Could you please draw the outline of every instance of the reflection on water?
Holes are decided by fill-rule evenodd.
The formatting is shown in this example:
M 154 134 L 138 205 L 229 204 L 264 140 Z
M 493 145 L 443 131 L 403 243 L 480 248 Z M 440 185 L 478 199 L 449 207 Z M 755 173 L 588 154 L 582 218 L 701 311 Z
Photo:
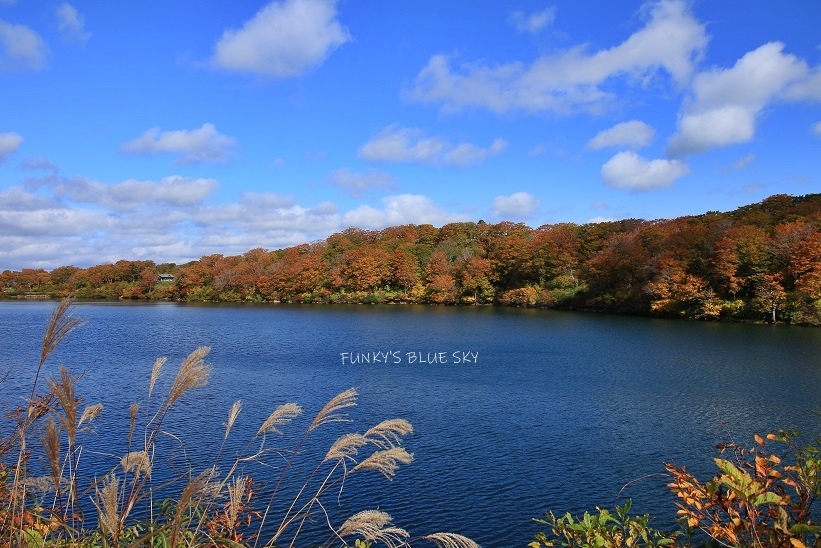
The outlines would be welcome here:
M 218 450 L 228 409 L 237 398 L 245 403 L 223 454 L 236 453 L 277 405 L 295 400 L 311 415 L 336 393 L 355 386 L 361 395 L 350 428 L 361 431 L 387 417 L 406 417 L 416 428 L 406 443 L 416 462 L 400 470 L 394 483 L 373 476 L 352 481 L 340 501 L 341 513 L 376 507 L 390 512 L 399 524 L 418 534 L 444 530 L 462 533 L 485 545 L 525 545 L 539 527 L 530 521 L 547 510 L 579 512 L 633 498 L 635 512 L 656 514 L 659 527 L 673 523 L 674 499 L 665 489 L 662 462 L 676 462 L 703 476 L 710 474 L 714 444 L 731 440 L 746 443 L 754 433 L 790 426 L 819 433 L 819 419 L 809 411 L 821 407 L 820 330 L 772 326 L 705 323 L 517 309 L 392 306 L 259 306 L 108 303 L 78 305 L 77 312 L 89 322 L 65 341 L 49 367 L 62 363 L 84 375 L 78 388 L 87 403 L 102 402 L 106 407 L 93 440 L 99 453 L 87 457 L 109 467 L 113 455 L 122 454 L 129 404 L 143 399 L 151 366 L 157 356 L 169 356 L 169 370 L 198 345 L 211 346 L 212 383 L 181 400 L 165 427 L 185 440 L 186 458 L 210 464 Z M 0 367 L 22 367 L 0 388 L 5 407 L 23 400 L 39 351 L 39 341 L 51 303 L 4 303 L 0 303 Z M 323 453 L 338 429 L 315 441 L 316 452 Z M 351 356 L 368 354 L 369 362 L 351 363 Z M 296 436 L 305 424 L 297 422 L 286 436 Z

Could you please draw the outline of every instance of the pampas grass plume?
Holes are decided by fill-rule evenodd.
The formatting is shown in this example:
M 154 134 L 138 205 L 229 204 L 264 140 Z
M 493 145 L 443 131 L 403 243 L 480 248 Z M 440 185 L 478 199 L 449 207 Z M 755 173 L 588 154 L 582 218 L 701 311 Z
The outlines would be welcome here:
M 321 409 L 312 422 L 308 429 L 309 432 L 322 425 L 332 422 L 345 422 L 348 420 L 346 414 L 339 411 L 356 405 L 357 391 L 352 388 L 342 392 L 333 398 Z
M 388 480 L 392 480 L 400 464 L 410 464 L 413 460 L 413 455 L 409 453 L 402 447 L 393 447 L 388 449 L 375 452 L 355 466 L 352 470 L 376 470 L 383 474 Z
M 298 405 L 294 403 L 288 403 L 280 406 L 273 412 L 269 416 L 260 427 L 256 434 L 257 435 L 264 433 L 282 433 L 276 428 L 286 424 L 302 412 L 302 408 Z
M 210 352 L 210 348 L 206 346 L 202 346 L 191 353 L 182 363 L 169 391 L 167 403 L 167 407 L 171 407 L 173 404 L 182 394 L 191 389 L 201 387 L 206 385 L 210 376 L 210 367 L 203 362 L 204 358 Z

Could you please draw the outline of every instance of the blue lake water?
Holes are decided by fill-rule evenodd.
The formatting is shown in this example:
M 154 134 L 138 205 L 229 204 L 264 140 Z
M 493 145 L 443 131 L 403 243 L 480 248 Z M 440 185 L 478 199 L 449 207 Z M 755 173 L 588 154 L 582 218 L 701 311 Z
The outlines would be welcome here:
M 163 388 L 167 388 L 179 362 L 195 347 L 209 345 L 213 376 L 208 386 L 186 394 L 169 415 L 165 428 L 185 442 L 168 462 L 169 469 L 184 461 L 208 466 L 219 449 L 229 407 L 240 398 L 244 406 L 222 454 L 235 455 L 274 408 L 292 400 L 305 408 L 305 418 L 286 427 L 277 442 L 288 448 L 327 399 L 352 386 L 359 391 L 359 405 L 349 413 L 354 423 L 332 426 L 311 436 L 305 450 L 321 455 L 340 432 L 363 431 L 384 418 L 403 417 L 416 429 L 405 441 L 416 461 L 400 469 L 392 483 L 374 474 L 348 483 L 341 498 L 331 497 L 331 512 L 342 517 L 376 506 L 392 515 L 396 524 L 416 534 L 449 531 L 465 534 L 485 546 L 524 546 L 540 528 L 531 519 L 548 511 L 576 513 L 633 499 L 635 512 L 655 514 L 657 527 L 673 524 L 675 498 L 666 490 L 662 462 L 680 463 L 706 480 L 713 472 L 714 445 L 734 440 L 748 445 L 753 434 L 791 426 L 818 435 L 821 419 L 811 411 L 821 408 L 821 330 L 779 326 L 724 324 L 487 307 L 208 305 L 165 303 L 80 303 L 74 312 L 88 322 L 68 337 L 47 367 L 51 373 L 63 362 L 76 374 L 84 373 L 77 388 L 85 403 L 103 402 L 105 409 L 93 434 L 88 434 L 88 463 L 111 468 L 125 451 L 129 404 L 143 401 L 152 364 L 158 356 L 169 356 Z M 0 367 L 17 372 L 0 385 L 0 402 L 7 408 L 27 396 L 44 326 L 54 303 L 0 301 Z M 253 473 L 260 485 L 276 480 L 277 461 Z

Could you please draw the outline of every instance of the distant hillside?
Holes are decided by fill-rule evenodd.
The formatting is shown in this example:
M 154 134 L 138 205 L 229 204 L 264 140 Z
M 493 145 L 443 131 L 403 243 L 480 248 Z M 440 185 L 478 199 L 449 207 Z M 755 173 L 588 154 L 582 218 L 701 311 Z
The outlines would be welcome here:
M 435 229 L 432 225 L 406 225 L 371 231 L 351 228 L 322 241 L 273 251 L 257 248 L 238 256 L 211 255 L 183 265 L 126 260 L 84 268 L 65 266 L 50 271 L 30 269 L 0 273 L 0 290 L 5 297 L 46 295 L 56 297 L 72 294 L 79 299 L 163 299 L 170 300 L 330 303 L 490 304 L 603 311 L 716 320 L 739 319 L 821 325 L 821 193 L 802 196 L 777 195 L 727 213 L 713 212 L 667 220 L 628 220 L 590 224 L 561 223 L 533 228 L 520 223 L 455 222 Z

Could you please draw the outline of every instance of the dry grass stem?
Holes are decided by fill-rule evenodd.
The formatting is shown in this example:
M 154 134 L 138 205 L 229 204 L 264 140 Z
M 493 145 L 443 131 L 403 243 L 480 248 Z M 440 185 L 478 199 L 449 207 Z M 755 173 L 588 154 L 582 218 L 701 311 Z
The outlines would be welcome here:
M 51 470 L 54 483 L 58 484 L 61 476 L 60 455 L 60 428 L 50 415 L 45 424 L 43 431 L 41 435 L 41 442 L 47 457 L 48 462 Z
M 209 468 L 202 472 L 188 483 L 181 493 L 178 501 L 174 518 L 172 525 L 171 538 L 171 546 L 175 546 L 176 541 L 179 537 L 183 516 L 192 508 L 196 506 L 201 502 L 203 498 L 213 498 L 218 490 L 218 485 L 213 484 L 212 480 L 216 474 L 215 468 Z
M 296 417 L 302 412 L 302 408 L 298 405 L 294 403 L 288 403 L 280 406 L 273 412 L 269 416 L 260 427 L 256 434 L 257 435 L 264 433 L 282 433 L 276 428 L 286 424 Z
M 383 449 L 394 447 L 401 445 L 402 437 L 413 432 L 413 427 L 407 420 L 401 419 L 389 419 L 382 422 L 365 432 L 364 436 L 372 443 Z
M 152 467 L 150 459 L 146 451 L 133 451 L 126 454 L 121 460 L 121 465 L 125 473 L 133 473 L 137 476 L 144 474 L 150 477 Z
M 381 542 L 390 548 L 404 544 L 409 535 L 406 531 L 400 528 L 391 526 L 392 517 L 384 512 L 376 510 L 366 510 L 351 516 L 337 531 L 339 537 L 358 535 L 370 542 Z
M 228 420 L 226 424 L 226 428 L 224 436 L 224 439 L 228 439 L 227 438 L 241 409 L 242 405 L 242 401 L 240 400 L 235 401 L 230 410 L 228 416 Z
M 461 535 L 450 533 L 436 533 L 423 537 L 423 538 L 432 542 L 439 548 L 481 548 L 478 544 L 470 539 Z
M 49 319 L 44 333 L 41 351 L 40 364 L 42 365 L 65 337 L 75 329 L 86 322 L 82 319 L 72 315 L 73 308 L 71 299 L 66 298 L 60 301 L 53 311 Z
M 237 525 L 237 521 L 239 517 L 239 513 L 243 506 L 243 501 L 249 484 L 249 480 L 248 476 L 241 476 L 234 479 L 233 485 L 228 485 L 228 490 L 229 498 L 226 510 L 226 518 L 229 529 L 233 529 Z
M 376 470 L 383 474 L 388 480 L 392 480 L 400 464 L 410 464 L 413 460 L 413 456 L 402 447 L 393 447 L 388 449 L 375 452 L 354 467 L 352 471 L 361 470 Z
M 329 401 L 315 417 L 308 429 L 309 432 L 322 425 L 332 422 L 342 422 L 347 421 L 347 414 L 339 412 L 342 410 L 356 405 L 356 401 L 357 393 L 355 389 L 351 388 L 339 394 Z
M 85 422 L 90 422 L 96 419 L 100 415 L 103 410 L 103 405 L 99 403 L 93 405 L 87 406 L 84 410 L 79 421 L 78 426 L 83 424 Z
M 209 347 L 203 346 L 192 352 L 182 363 L 169 391 L 167 403 L 167 407 L 171 407 L 173 404 L 182 394 L 191 389 L 201 387 L 207 384 L 210 374 L 210 368 L 203 362 L 204 358 L 210 351 Z
M 163 366 L 166 363 L 167 359 L 166 357 L 159 357 L 155 362 L 152 368 L 149 384 L 148 393 L 148 397 L 150 398 L 157 380 L 158 380 L 160 374 Z
M 133 438 L 134 433 L 137 415 L 140 407 L 138 403 L 132 403 L 129 408 L 130 420 L 128 440 L 129 446 Z
M 107 476 L 101 488 L 97 489 L 96 496 L 95 505 L 98 511 L 98 518 L 100 525 L 104 532 L 111 534 L 116 535 L 119 530 L 120 524 L 120 518 L 118 510 L 118 503 L 120 492 L 119 485 L 119 481 L 116 475 L 112 473 Z
M 47 385 L 63 410 L 63 414 L 58 416 L 63 428 L 66 432 L 71 446 L 74 446 L 76 438 L 77 420 L 77 401 L 75 391 L 75 381 L 68 371 L 66 367 L 61 365 L 59 379 L 50 378 L 46 380 Z
M 56 485 L 53 477 L 43 476 L 38 477 L 29 477 L 22 480 L 21 484 L 31 491 L 43 495 L 50 493 L 54 493 L 56 490 Z M 68 480 L 64 478 L 60 478 L 60 487 L 66 489 L 69 485 Z
M 357 453 L 359 448 L 370 442 L 364 435 L 356 433 L 350 433 L 344 435 L 337 439 L 328 451 L 322 462 L 333 460 L 342 460 L 346 458 L 352 459 Z

